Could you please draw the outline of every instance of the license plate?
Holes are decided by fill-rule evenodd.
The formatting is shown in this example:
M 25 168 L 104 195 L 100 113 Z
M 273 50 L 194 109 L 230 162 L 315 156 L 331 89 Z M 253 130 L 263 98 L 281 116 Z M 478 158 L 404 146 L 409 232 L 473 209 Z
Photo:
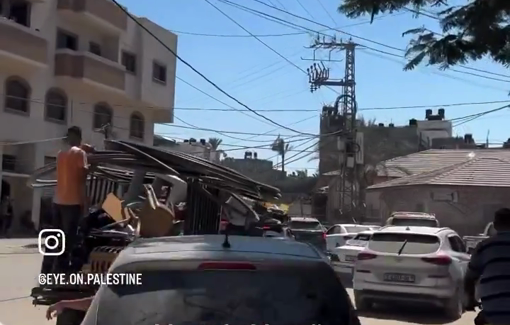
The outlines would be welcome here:
M 385 273 L 383 277 L 384 281 L 391 282 L 410 283 L 414 283 L 415 281 L 415 277 L 414 275 L 406 274 L 401 274 L 389 273 Z
M 347 255 L 345 257 L 345 261 L 348 262 L 355 262 L 357 258 L 357 256 Z

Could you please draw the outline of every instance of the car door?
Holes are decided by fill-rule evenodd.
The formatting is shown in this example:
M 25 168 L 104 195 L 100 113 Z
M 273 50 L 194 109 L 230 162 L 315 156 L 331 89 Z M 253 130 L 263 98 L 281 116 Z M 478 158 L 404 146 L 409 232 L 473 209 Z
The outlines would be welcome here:
M 330 251 L 334 248 L 336 247 L 337 238 L 338 236 L 337 235 L 341 233 L 342 229 L 343 228 L 339 225 L 333 225 L 326 233 L 326 242 L 327 250 Z
M 470 260 L 470 255 L 467 254 L 467 249 L 463 241 L 459 236 L 455 234 L 448 235 L 448 241 L 450 245 L 452 250 L 451 254 L 459 264 L 460 274 L 459 273 L 460 279 L 463 279 L 466 272 L 468 264 Z

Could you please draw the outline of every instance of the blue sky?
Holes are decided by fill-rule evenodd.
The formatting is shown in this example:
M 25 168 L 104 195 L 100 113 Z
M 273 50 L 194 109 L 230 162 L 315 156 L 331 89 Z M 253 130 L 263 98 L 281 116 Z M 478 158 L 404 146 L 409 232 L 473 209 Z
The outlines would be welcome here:
M 399 51 L 380 45 L 384 44 L 394 48 L 405 48 L 410 38 L 400 36 L 407 29 L 424 26 L 439 33 L 437 20 L 422 16 L 415 18 L 411 12 L 388 15 L 369 24 L 367 18 L 349 19 L 336 12 L 339 0 L 262 0 L 268 4 L 274 5 L 327 26 L 332 27 L 380 44 L 356 38 L 352 40 L 371 49 L 358 49 L 356 56 L 356 96 L 361 114 L 366 118 L 374 118 L 381 123 L 407 124 L 410 118 L 424 119 L 425 108 L 386 109 L 372 110 L 368 108 L 414 106 L 499 101 L 509 100 L 510 77 L 505 68 L 488 60 L 468 64 L 469 67 L 498 74 L 497 75 L 456 67 L 459 72 L 439 71 L 437 67 L 422 66 L 411 72 L 401 71 L 405 59 L 375 51 L 376 50 L 402 55 Z M 135 15 L 143 16 L 178 34 L 178 54 L 231 95 L 255 110 L 294 110 L 290 112 L 262 112 L 268 118 L 302 132 L 318 134 L 319 128 L 319 111 L 324 103 L 332 103 L 337 95 L 326 88 L 310 94 L 307 75 L 267 48 L 253 37 L 214 37 L 190 35 L 185 33 L 233 35 L 249 35 L 204 0 L 149 0 L 145 1 L 123 0 L 123 4 Z M 265 136 L 230 134 L 231 138 L 213 132 L 158 125 L 155 132 L 173 138 L 221 138 L 229 156 L 242 157 L 245 150 L 239 146 L 266 146 L 278 135 L 295 136 L 293 132 L 278 127 L 254 115 L 218 91 L 190 69 L 178 62 L 177 76 L 222 102 L 214 100 L 179 80 L 176 81 L 175 125 L 188 126 L 177 119 L 198 127 L 223 131 L 255 133 L 269 133 Z M 295 33 L 293 35 L 259 38 L 305 71 L 313 63 L 300 58 L 312 58 L 313 52 L 305 48 L 311 41 L 313 36 L 240 10 L 214 0 L 210 1 L 253 34 L 258 35 Z M 510 137 L 505 127 L 505 119 L 510 116 L 509 110 L 505 109 L 479 118 L 455 128 L 457 134 L 473 133 L 476 141 L 485 141 L 488 131 L 490 143 L 498 144 Z M 252 0 L 234 1 L 243 5 L 292 22 L 310 29 L 323 31 L 325 27 L 293 17 L 264 6 Z M 506 104 L 491 104 L 445 107 L 447 118 L 456 118 L 500 107 Z M 288 164 L 288 171 L 307 168 L 313 173 L 318 162 L 312 162 L 306 157 Z M 331 70 L 331 76 L 341 78 L 344 72 L 343 63 L 327 63 Z M 314 143 L 308 138 L 295 138 L 303 141 L 293 143 L 295 150 L 302 150 Z M 232 107 L 244 112 L 183 110 L 182 108 L 228 109 Z M 272 157 L 276 154 L 267 149 L 257 148 L 259 159 Z M 349 37 L 336 31 L 324 32 L 345 39 Z M 343 60 L 344 53 L 332 53 L 332 59 Z M 321 52 L 315 57 L 327 58 L 327 53 Z

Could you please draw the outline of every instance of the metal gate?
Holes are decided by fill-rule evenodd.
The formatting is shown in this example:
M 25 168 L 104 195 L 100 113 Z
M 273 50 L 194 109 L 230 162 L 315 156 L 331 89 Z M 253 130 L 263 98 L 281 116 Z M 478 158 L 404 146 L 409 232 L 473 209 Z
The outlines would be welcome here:
M 184 224 L 184 235 L 218 234 L 220 223 L 220 209 L 219 205 L 204 193 L 195 187 L 198 186 L 205 189 L 213 195 L 218 196 L 219 194 L 219 190 L 209 188 L 203 185 L 199 185 L 198 181 L 194 180 L 188 183 L 187 198 L 187 214 L 186 221 Z
M 95 176 L 92 176 L 87 183 L 87 197 L 89 198 L 91 207 L 92 206 L 97 204 L 101 204 L 106 198 L 109 193 L 116 193 L 120 184 L 116 182 Z

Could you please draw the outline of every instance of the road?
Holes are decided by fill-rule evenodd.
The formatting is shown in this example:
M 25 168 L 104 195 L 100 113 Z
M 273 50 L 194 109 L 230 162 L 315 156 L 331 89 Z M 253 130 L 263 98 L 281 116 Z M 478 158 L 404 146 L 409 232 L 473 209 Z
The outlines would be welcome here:
M 0 280 L 0 325 L 55 325 L 54 321 L 47 321 L 44 316 L 46 308 L 32 306 L 32 300 L 28 296 L 32 287 L 36 284 L 41 262 L 41 257 L 37 250 L 36 241 L 32 239 L 0 239 L 0 268 L 2 276 Z M 472 325 L 475 313 L 471 312 L 467 313 L 460 319 L 450 324 L 438 315 L 437 311 L 402 308 L 388 311 L 386 307 L 376 313 L 360 316 L 362 325 L 391 325 L 414 324 L 441 324 Z M 352 299 L 352 290 L 348 289 L 349 293 Z M 404 314 L 402 309 L 407 310 Z

